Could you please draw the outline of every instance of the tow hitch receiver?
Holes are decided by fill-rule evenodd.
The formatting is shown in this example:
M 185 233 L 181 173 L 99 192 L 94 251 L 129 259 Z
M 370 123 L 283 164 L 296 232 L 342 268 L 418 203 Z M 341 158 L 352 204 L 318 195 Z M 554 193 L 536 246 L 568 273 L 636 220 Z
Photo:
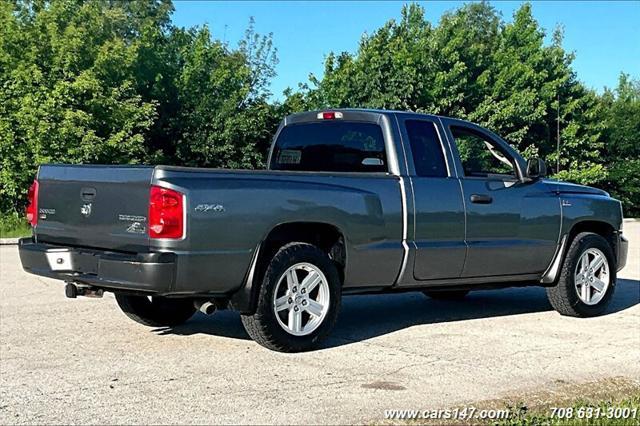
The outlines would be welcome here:
M 68 282 L 65 287 L 65 294 L 67 298 L 76 298 L 80 296 L 95 298 L 103 298 L 104 289 L 97 289 L 93 287 L 80 285 L 76 285 L 75 283 Z

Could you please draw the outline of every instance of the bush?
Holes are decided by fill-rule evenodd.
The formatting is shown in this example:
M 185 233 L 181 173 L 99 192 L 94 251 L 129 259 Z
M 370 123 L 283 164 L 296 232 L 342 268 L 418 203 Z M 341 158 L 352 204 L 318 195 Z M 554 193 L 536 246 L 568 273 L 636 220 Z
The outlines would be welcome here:
M 31 235 L 31 227 L 23 216 L 21 216 L 16 213 L 6 214 L 0 215 L 0 238 L 11 238 L 27 236 Z
M 184 29 L 171 25 L 170 18 L 173 7 L 170 1 L 131 2 L 62 0 L 50 2 L 17 1 L 0 1 L 0 212 L 17 212 L 24 208 L 27 189 L 39 165 L 45 163 L 81 163 L 114 164 L 158 163 L 216 167 L 249 168 L 262 166 L 270 138 L 278 125 L 269 101 L 268 83 L 273 76 L 276 59 L 270 36 L 256 35 L 251 20 L 244 40 L 235 49 L 211 37 L 208 27 Z

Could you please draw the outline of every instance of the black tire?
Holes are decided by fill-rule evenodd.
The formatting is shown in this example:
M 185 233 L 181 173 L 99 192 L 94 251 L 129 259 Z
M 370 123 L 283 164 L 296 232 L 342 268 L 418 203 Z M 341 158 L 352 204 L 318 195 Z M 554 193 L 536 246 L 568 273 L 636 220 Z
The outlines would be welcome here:
M 460 300 L 464 299 L 469 292 L 469 290 L 453 290 L 441 291 L 423 290 L 423 294 L 433 299 L 438 300 L 445 300 L 449 301 Z
M 151 297 L 151 300 L 145 296 L 138 296 L 116 293 L 115 297 L 118 304 L 127 317 L 141 324 L 152 327 L 168 327 L 180 325 L 190 319 L 196 311 L 192 300 L 185 298 L 175 298 Z
M 615 290 L 616 278 L 616 263 L 612 248 L 605 238 L 595 233 L 584 232 L 578 234 L 571 243 L 564 259 L 557 285 L 547 288 L 547 295 L 552 307 L 562 315 L 577 317 L 590 317 L 602 314 L 606 309 L 611 300 Z M 595 248 L 601 251 L 607 259 L 610 282 L 603 298 L 596 305 L 588 305 L 581 300 L 575 286 L 575 273 L 577 265 L 583 253 L 590 248 Z
M 259 292 L 256 312 L 251 315 L 242 315 L 241 319 L 245 329 L 251 338 L 261 345 L 269 349 L 282 352 L 298 352 L 305 351 L 315 348 L 331 331 L 337 319 L 341 303 L 341 284 L 337 268 L 328 255 L 316 247 L 306 243 L 295 242 L 283 246 L 272 259 L 265 273 Z M 329 290 L 329 306 L 323 320 L 315 330 L 308 335 L 298 336 L 291 334 L 280 325 L 273 308 L 276 287 L 282 276 L 291 266 L 303 262 L 309 263 L 320 269 L 327 279 Z

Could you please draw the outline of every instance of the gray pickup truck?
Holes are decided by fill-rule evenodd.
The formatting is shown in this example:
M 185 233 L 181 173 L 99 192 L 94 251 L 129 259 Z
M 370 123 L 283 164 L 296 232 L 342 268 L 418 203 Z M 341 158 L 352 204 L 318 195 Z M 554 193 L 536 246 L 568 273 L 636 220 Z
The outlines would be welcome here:
M 613 294 L 617 272 L 626 264 L 627 240 L 622 236 L 622 205 L 602 190 L 545 179 L 546 167 L 540 159 L 525 160 L 507 143 L 494 133 L 471 123 L 446 117 L 391 111 L 346 109 L 295 114 L 285 118 L 276 133 L 268 161 L 268 170 L 224 170 L 158 166 L 42 165 L 30 190 L 27 217 L 33 226 L 33 237 L 20 240 L 19 251 L 23 267 L 28 272 L 65 281 L 67 297 L 102 295 L 104 291 L 113 292 L 121 309 L 133 320 L 152 327 L 174 327 L 186 321 L 198 310 L 209 314 L 218 309 L 238 310 L 247 333 L 262 346 L 279 351 L 304 351 L 316 346 L 330 332 L 338 316 L 342 294 L 420 291 L 435 299 L 461 299 L 471 290 L 526 285 L 545 286 L 551 305 L 563 315 L 585 317 L 602 314 Z

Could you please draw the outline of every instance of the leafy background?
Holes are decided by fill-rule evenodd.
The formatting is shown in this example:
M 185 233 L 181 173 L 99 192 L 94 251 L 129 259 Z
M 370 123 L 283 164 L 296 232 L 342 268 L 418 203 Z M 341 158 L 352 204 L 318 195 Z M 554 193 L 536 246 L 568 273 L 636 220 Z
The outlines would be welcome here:
M 286 114 L 303 110 L 336 107 L 363 107 L 408 110 L 446 115 L 471 120 L 500 134 L 526 156 L 538 155 L 554 168 L 556 178 L 602 187 L 624 203 L 626 217 L 640 214 L 640 81 L 621 72 L 618 86 L 600 94 L 583 86 L 572 67 L 573 55 L 562 48 L 562 30 L 555 29 L 551 43 L 544 44 L 545 32 L 533 18 L 530 4 L 523 4 L 508 23 L 489 3 L 471 3 L 445 14 L 438 25 L 429 24 L 420 5 L 404 5 L 400 20 L 391 20 L 371 34 L 362 36 L 356 53 L 330 53 L 326 59 L 323 78 L 312 75 L 295 89 L 287 89 L 283 101 L 273 101 L 269 88 L 278 58 L 270 35 L 257 34 L 250 20 L 244 40 L 234 47 L 213 38 L 207 27 L 179 28 L 171 24 L 172 2 L 167 1 L 0 0 L 0 213 L 14 215 L 24 208 L 26 193 L 39 164 L 50 162 L 119 164 L 124 163 L 176 164 L 208 167 L 261 168 L 278 121 Z M 561 156 L 556 156 L 556 125 L 560 120 Z

